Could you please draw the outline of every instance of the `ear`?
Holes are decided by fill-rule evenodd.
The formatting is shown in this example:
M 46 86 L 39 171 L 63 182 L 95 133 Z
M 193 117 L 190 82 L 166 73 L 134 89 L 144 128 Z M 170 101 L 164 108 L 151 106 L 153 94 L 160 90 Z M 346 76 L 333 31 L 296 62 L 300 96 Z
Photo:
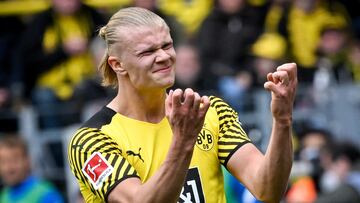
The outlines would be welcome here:
M 119 59 L 118 57 L 113 56 L 109 56 L 108 59 L 108 63 L 117 75 L 118 74 L 123 75 L 127 74 L 127 72 L 125 68 L 124 70 L 123 64 Z

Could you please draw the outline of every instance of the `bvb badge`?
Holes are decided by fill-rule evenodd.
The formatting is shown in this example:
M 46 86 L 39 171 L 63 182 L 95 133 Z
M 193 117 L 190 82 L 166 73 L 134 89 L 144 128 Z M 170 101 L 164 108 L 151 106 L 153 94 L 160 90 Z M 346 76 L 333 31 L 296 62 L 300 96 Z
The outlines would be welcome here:
M 202 150 L 207 151 L 211 150 L 212 149 L 214 144 L 214 140 L 213 136 L 210 131 L 204 128 L 200 131 L 200 132 L 197 137 L 196 144 L 196 146 Z

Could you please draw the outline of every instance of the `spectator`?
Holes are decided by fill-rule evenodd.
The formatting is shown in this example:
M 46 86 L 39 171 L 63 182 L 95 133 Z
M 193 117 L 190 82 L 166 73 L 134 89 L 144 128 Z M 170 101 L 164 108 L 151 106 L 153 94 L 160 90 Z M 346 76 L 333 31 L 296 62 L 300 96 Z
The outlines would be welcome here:
M 291 173 L 290 178 L 292 180 L 291 185 L 287 193 L 286 197 L 286 201 L 290 203 L 305 202 L 312 202 L 316 200 L 319 190 L 320 186 L 320 178 L 325 168 L 327 168 L 329 164 L 329 160 L 323 155 L 323 149 L 332 147 L 332 138 L 331 134 L 327 131 L 323 129 L 308 129 L 304 131 L 299 134 L 300 142 L 300 149 L 296 154 L 295 159 Z
M 24 73 L 23 80 L 27 95 L 32 94 L 32 100 L 40 115 L 48 115 L 41 117 L 41 126 L 47 128 L 60 126 L 79 121 L 78 114 L 79 109 L 73 105 L 65 105 L 67 108 L 61 108 L 61 104 L 65 104 L 71 101 L 74 89 L 79 83 L 93 76 L 95 71 L 89 51 L 88 47 L 94 34 L 93 30 L 103 23 L 102 17 L 94 10 L 86 6 L 81 4 L 80 0 L 52 0 L 52 8 L 40 13 L 30 24 L 27 30 L 21 40 L 17 57 L 19 62 L 15 66 L 23 68 Z M 63 116 L 55 114 L 69 112 L 69 114 Z
M 201 83 L 200 72 L 201 74 L 201 68 L 199 58 L 198 50 L 193 45 L 189 44 L 180 44 L 176 49 L 177 55 L 176 66 L 176 70 L 175 68 L 176 74 L 175 87 L 173 88 L 178 88 L 183 89 L 188 88 L 186 87 L 192 88 L 197 91 L 203 92 L 205 90 Z
M 350 33 L 348 31 L 345 27 L 327 27 L 322 31 L 321 35 L 317 50 L 318 60 L 317 65 L 318 69 L 317 72 L 326 70 L 328 81 L 326 86 L 330 86 L 335 84 L 344 83 L 351 83 L 352 81 L 351 73 L 348 67 L 346 67 L 347 63 L 347 54 L 350 37 Z M 319 79 L 324 81 L 324 77 L 320 78 L 316 78 L 316 73 L 314 80 L 315 81 Z M 316 82 L 313 83 L 316 84 Z
M 289 6 L 282 7 L 282 16 L 278 22 L 278 31 L 288 39 L 289 47 L 289 54 L 299 66 L 299 81 L 310 83 L 313 81 L 314 75 L 316 68 L 317 57 L 316 52 L 319 41 L 320 40 L 321 32 L 324 28 L 331 26 L 343 27 L 349 24 L 348 16 L 346 11 L 342 6 L 342 5 L 335 1 L 311 0 L 296 0 Z
M 13 135 L 7 135 L 0 138 L 0 177 L 5 187 L 0 191 L 0 203 L 19 203 L 23 202 L 40 203 L 62 203 L 63 199 L 59 192 L 48 182 L 39 179 L 31 174 L 30 163 L 30 159 L 25 142 L 20 137 Z
M 172 1 L 166 0 L 158 0 L 159 7 L 165 14 L 174 16 L 180 24 L 184 27 L 186 35 L 189 37 L 195 35 L 201 25 L 202 22 L 207 16 L 211 10 L 212 7 L 215 0 L 170 0 Z
M 347 143 L 342 143 L 338 144 L 335 148 L 330 149 L 332 156 L 332 161 L 329 168 L 324 174 L 321 180 L 322 193 L 316 201 L 318 203 L 336 202 L 347 203 L 360 202 L 360 173 L 358 167 L 356 170 L 356 164 L 358 164 L 359 159 L 360 155 L 359 151 L 356 146 L 355 146 L 349 142 Z
M 252 46 L 251 51 L 254 57 L 252 60 L 252 70 L 254 73 L 254 85 L 258 87 L 262 86 L 266 78 L 267 73 L 275 71 L 275 67 L 279 66 L 283 62 L 285 58 L 285 54 L 287 47 L 286 41 L 282 36 L 277 33 L 272 33 L 263 33 L 258 39 Z
M 354 40 L 352 44 L 351 42 L 350 49 L 349 47 L 350 50 L 348 54 L 348 61 L 349 65 L 348 66 L 352 75 L 353 81 L 354 83 L 359 84 L 360 84 L 360 40 Z
M 245 64 L 247 58 L 249 54 L 251 44 L 255 41 L 262 31 L 264 16 L 258 13 L 261 7 L 254 8 L 247 5 L 245 0 L 237 0 L 233 1 L 225 0 L 219 0 L 214 8 L 202 24 L 198 34 L 198 45 L 200 53 L 200 57 L 202 68 L 202 74 L 206 80 L 206 87 L 214 89 L 218 89 L 218 81 L 225 76 L 236 76 L 236 78 L 245 79 L 239 83 L 242 83 L 248 85 L 247 79 L 249 79 Z M 230 78 L 230 80 L 226 80 L 223 85 L 228 86 L 227 83 L 238 82 L 238 80 Z

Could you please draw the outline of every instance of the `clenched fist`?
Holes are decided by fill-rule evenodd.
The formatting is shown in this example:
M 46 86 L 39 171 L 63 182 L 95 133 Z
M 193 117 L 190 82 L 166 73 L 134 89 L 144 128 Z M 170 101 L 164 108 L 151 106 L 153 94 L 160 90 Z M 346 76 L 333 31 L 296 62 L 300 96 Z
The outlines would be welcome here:
M 275 120 L 286 122 L 291 122 L 292 118 L 292 113 L 293 105 L 295 97 L 297 84 L 298 83 L 297 76 L 297 65 L 294 63 L 287 63 L 278 67 L 276 71 L 267 75 L 267 79 L 268 81 L 264 83 L 264 88 L 272 92 L 271 108 L 272 114 Z

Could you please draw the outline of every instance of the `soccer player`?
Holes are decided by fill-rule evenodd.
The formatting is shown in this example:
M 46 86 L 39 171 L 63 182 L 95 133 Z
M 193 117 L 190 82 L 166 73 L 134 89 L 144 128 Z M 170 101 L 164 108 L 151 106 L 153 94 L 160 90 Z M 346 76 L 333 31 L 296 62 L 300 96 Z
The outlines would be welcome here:
M 264 87 L 272 92 L 271 108 L 273 117 L 273 129 L 268 149 L 264 155 L 255 147 L 241 127 L 237 113 L 221 99 L 213 96 L 202 96 L 190 89 L 183 90 L 177 89 L 166 94 L 166 89 L 173 85 L 176 56 L 168 26 L 160 17 L 145 9 L 131 7 L 120 10 L 112 16 L 107 25 L 100 29 L 100 36 L 106 41 L 107 49 L 100 69 L 104 79 L 103 84 L 119 88 L 117 96 L 85 123 L 74 135 L 69 144 L 68 157 L 72 171 L 78 180 L 82 194 L 87 202 L 226 202 L 221 167 L 221 163 L 260 200 L 267 202 L 279 202 L 286 188 L 292 162 L 291 130 L 293 101 L 297 84 L 296 65 L 292 63 L 282 65 L 273 73 L 269 73 Z

